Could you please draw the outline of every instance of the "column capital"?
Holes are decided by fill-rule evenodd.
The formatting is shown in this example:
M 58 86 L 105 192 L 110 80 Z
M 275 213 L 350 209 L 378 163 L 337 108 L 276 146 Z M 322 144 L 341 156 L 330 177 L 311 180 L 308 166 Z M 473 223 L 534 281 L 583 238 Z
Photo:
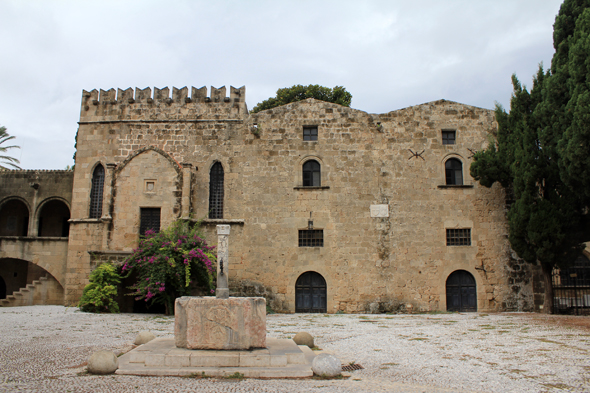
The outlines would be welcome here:
M 217 234 L 220 235 L 230 235 L 230 225 L 217 225 Z

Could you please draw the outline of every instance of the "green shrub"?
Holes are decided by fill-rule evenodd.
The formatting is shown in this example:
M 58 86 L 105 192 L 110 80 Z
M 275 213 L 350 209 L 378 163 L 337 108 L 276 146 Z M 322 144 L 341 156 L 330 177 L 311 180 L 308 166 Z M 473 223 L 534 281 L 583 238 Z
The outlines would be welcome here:
M 84 288 L 82 296 L 78 306 L 82 311 L 98 313 L 101 312 L 108 312 L 115 313 L 119 312 L 119 308 L 115 298 L 117 295 L 117 285 L 121 280 L 116 268 L 111 263 L 105 263 L 98 266 L 90 275 L 90 283 Z

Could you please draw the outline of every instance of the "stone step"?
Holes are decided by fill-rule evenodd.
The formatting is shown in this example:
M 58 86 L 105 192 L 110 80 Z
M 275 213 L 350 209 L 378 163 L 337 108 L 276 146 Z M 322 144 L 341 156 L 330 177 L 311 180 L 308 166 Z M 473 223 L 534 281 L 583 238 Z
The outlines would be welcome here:
M 306 346 L 297 346 L 293 340 L 282 340 L 266 338 L 267 348 L 247 350 L 193 350 L 176 347 L 174 338 L 158 338 L 138 347 L 119 358 L 119 365 L 118 374 L 144 375 L 177 375 L 182 376 L 193 375 L 226 376 L 238 372 L 248 377 L 308 377 L 312 375 L 311 362 L 316 355 Z
M 6 298 L 0 300 L 0 306 L 3 307 L 30 305 L 31 293 L 36 291 L 40 289 L 48 280 L 47 276 L 38 278 L 40 280 L 33 280 L 32 283 L 28 284 L 24 287 L 14 292 L 10 295 L 6 296 Z M 22 302 L 23 298 L 29 299 L 24 305 Z

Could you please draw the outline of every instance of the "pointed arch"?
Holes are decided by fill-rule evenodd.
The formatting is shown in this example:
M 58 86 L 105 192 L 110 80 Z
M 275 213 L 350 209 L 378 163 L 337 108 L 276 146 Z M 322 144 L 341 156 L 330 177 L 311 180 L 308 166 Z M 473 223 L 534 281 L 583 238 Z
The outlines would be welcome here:
M 131 161 L 136 157 L 141 154 L 148 151 L 153 151 L 163 156 L 171 165 L 174 168 L 178 175 L 181 175 L 181 166 L 176 160 L 163 150 L 154 146 L 147 146 L 137 150 L 126 158 L 120 165 L 118 165 L 115 171 L 115 175 L 119 174 L 129 163 Z

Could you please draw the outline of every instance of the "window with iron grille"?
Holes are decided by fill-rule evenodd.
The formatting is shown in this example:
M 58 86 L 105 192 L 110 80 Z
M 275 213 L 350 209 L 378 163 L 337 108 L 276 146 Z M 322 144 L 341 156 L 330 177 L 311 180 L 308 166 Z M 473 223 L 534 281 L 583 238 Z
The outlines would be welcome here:
M 452 158 L 445 162 L 445 166 L 446 184 L 449 185 L 463 185 L 462 168 L 462 164 L 460 160 Z
M 471 232 L 470 228 L 465 228 L 461 229 L 446 229 L 447 246 L 471 246 Z
M 210 171 L 209 198 L 209 219 L 222 219 L 223 217 L 224 184 L 224 172 L 223 167 L 220 162 L 216 162 L 212 167 Z
M 455 144 L 456 136 L 456 132 L 453 130 L 443 130 L 442 133 L 442 141 L 443 145 L 453 145 Z
M 303 129 L 303 140 L 306 141 L 317 141 L 318 139 L 318 127 L 316 126 L 304 126 Z
M 145 237 L 145 233 L 150 229 L 158 233 L 160 229 L 160 208 L 140 208 L 140 235 Z
M 321 187 L 321 168 L 319 163 L 315 160 L 311 160 L 304 163 L 302 168 L 303 176 L 303 187 Z
M 103 193 L 105 172 L 103 166 L 100 164 L 96 166 L 96 167 L 93 173 L 91 190 L 90 197 L 90 207 L 89 218 L 100 218 L 102 215 L 102 207 Z
M 299 230 L 299 247 L 323 247 L 323 229 L 313 229 L 311 230 L 307 229 L 305 230 Z

